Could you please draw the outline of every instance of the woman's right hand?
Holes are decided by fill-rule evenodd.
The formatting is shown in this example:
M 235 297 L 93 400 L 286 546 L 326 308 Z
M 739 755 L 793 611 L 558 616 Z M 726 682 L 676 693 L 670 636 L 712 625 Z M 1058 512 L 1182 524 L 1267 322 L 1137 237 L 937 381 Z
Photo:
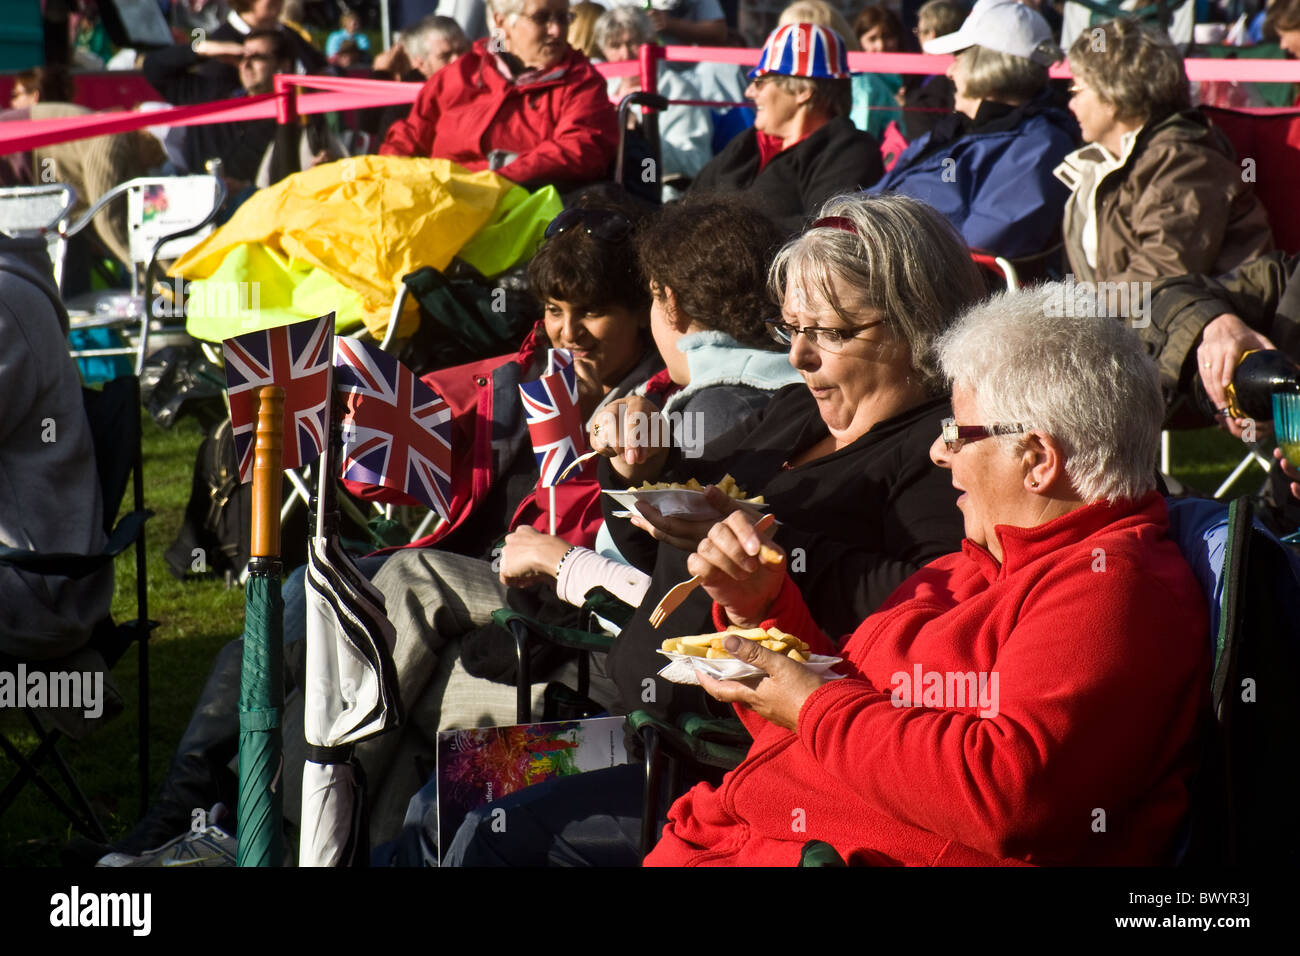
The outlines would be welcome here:
M 629 483 L 653 480 L 662 470 L 666 461 L 670 444 L 653 444 L 656 439 L 663 442 L 669 439 L 669 428 L 655 403 L 644 397 L 634 395 L 611 403 L 600 410 L 590 422 L 588 438 L 591 449 L 608 458 L 615 471 Z
M 767 537 L 768 527 L 761 532 L 748 512 L 737 510 L 714 525 L 687 562 L 688 571 L 699 577 L 704 590 L 723 608 L 732 623 L 745 628 L 761 625 L 780 592 L 785 576 L 785 553 Z

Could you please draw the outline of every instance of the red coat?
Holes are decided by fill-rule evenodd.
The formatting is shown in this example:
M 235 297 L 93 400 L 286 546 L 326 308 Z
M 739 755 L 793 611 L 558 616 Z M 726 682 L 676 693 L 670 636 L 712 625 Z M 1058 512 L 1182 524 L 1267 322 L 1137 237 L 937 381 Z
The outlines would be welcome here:
M 737 710 L 755 738 L 748 757 L 718 788 L 700 784 L 673 805 L 662 840 L 645 861 L 651 865 L 794 865 L 808 839 L 822 839 L 855 862 L 916 865 L 1001 863 L 1139 865 L 1167 863 L 1188 807 L 1188 786 L 1196 764 L 1198 719 L 1208 710 L 1208 605 L 1188 565 L 1168 537 L 1164 499 L 1154 492 L 1136 504 L 1094 504 L 1032 529 L 998 526 L 1004 563 L 967 539 L 961 552 L 940 558 L 913 575 L 843 645 L 845 679 L 824 683 L 802 705 L 796 734 L 768 722 L 743 706 Z M 997 676 L 996 715 L 909 689 L 919 667 L 922 675 L 973 672 Z M 769 622 L 808 639 L 818 653 L 831 651 L 788 578 Z
M 517 183 L 557 182 L 580 183 L 606 178 L 611 171 L 618 144 L 616 113 L 606 94 L 605 82 L 582 53 L 571 48 L 555 68 L 540 75 L 530 71 L 512 82 L 503 75 L 504 63 L 498 56 L 487 51 L 487 38 L 476 41 L 471 51 L 436 73 L 425 83 L 407 118 L 392 125 L 379 154 L 446 158 L 474 171 L 488 168 L 487 156 L 493 149 L 517 154 L 517 158 L 497 171 Z

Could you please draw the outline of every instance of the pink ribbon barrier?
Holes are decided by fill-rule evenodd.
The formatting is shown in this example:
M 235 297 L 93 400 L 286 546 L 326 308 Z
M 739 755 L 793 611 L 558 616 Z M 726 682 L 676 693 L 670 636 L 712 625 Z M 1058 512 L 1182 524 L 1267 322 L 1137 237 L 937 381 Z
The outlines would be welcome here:
M 148 112 L 126 111 L 95 113 L 88 116 L 0 123 L 0 155 L 37 148 L 44 145 L 162 125 L 195 125 L 277 118 L 292 86 L 323 91 L 314 93 L 298 92 L 295 111 L 300 115 L 361 109 L 414 102 L 422 86 L 418 84 L 392 81 L 292 74 L 275 77 L 279 92 Z M 750 67 L 759 63 L 760 50 L 710 47 L 675 46 L 642 48 L 640 60 L 595 64 L 597 71 L 607 78 L 642 74 L 643 90 L 655 91 L 652 66 L 660 59 L 672 62 L 718 62 Z M 1190 81 L 1285 82 L 1300 83 L 1300 60 L 1218 59 L 1190 59 L 1183 62 Z M 952 57 L 907 53 L 850 53 L 847 60 L 852 71 L 908 74 L 942 74 Z M 1068 66 L 1064 61 L 1051 69 L 1052 78 L 1071 78 Z M 1264 115 L 1290 112 L 1288 108 L 1253 108 L 1242 111 Z

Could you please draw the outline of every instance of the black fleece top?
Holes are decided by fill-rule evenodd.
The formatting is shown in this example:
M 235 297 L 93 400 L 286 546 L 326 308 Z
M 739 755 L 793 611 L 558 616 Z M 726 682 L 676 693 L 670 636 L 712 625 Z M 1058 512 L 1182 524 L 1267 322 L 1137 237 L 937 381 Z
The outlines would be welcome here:
M 760 172 L 760 154 L 756 130 L 751 128 L 735 136 L 696 176 L 689 191 L 692 195 L 710 192 L 736 193 L 791 233 L 798 233 L 826 200 L 837 194 L 858 191 L 874 184 L 884 173 L 878 142 L 868 133 L 858 130 L 845 116 L 832 119 L 803 140 L 773 157 Z
M 704 458 L 687 460 L 660 480 L 715 482 L 729 472 L 749 495 L 761 494 L 781 523 L 774 540 L 787 552 L 790 571 L 818 622 L 833 639 L 849 634 L 919 567 L 942 555 L 959 549 L 964 527 L 949 473 L 930 462 L 929 449 L 951 407 L 947 397 L 936 398 L 877 425 L 850 446 L 799 467 L 788 468 L 785 463 L 830 434 L 811 394 L 801 382 L 778 391 L 764 411 L 710 445 Z M 707 709 L 711 699 L 696 687 L 672 684 L 654 676 L 668 661 L 657 651 L 665 638 L 713 631 L 710 597 L 699 589 L 658 629 L 651 628 L 647 616 L 670 587 L 688 578 L 685 551 L 657 542 L 624 519 L 613 518 L 609 503 L 604 517 L 622 554 L 653 577 L 636 615 L 622 631 L 609 654 L 608 669 L 619 686 L 621 713 L 643 708 L 663 717 Z M 626 483 L 601 459 L 601 486 L 618 488 Z M 653 677 L 653 690 L 643 683 Z

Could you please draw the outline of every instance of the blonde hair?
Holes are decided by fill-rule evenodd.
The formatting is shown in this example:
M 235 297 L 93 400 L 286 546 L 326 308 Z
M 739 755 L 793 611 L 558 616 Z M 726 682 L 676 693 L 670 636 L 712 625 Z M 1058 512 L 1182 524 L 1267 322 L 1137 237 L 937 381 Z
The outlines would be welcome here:
M 1117 118 L 1144 122 L 1154 117 L 1160 118 L 1191 106 L 1190 90 L 1181 56 L 1166 34 L 1150 29 L 1133 19 L 1115 19 L 1082 31 L 1069 51 L 1068 59 L 1073 75 L 1095 91 L 1101 100 L 1115 108 Z
M 601 52 L 595 44 L 595 27 L 597 22 L 606 11 L 604 7 L 590 0 L 582 0 L 570 7 L 572 19 L 568 29 L 567 39 L 570 46 L 580 51 L 589 58 L 600 56 Z
M 825 0 L 795 0 L 782 10 L 777 25 L 778 27 L 796 23 L 810 23 L 834 30 L 841 37 L 848 52 L 861 52 L 862 49 L 857 35 L 844 16 Z

